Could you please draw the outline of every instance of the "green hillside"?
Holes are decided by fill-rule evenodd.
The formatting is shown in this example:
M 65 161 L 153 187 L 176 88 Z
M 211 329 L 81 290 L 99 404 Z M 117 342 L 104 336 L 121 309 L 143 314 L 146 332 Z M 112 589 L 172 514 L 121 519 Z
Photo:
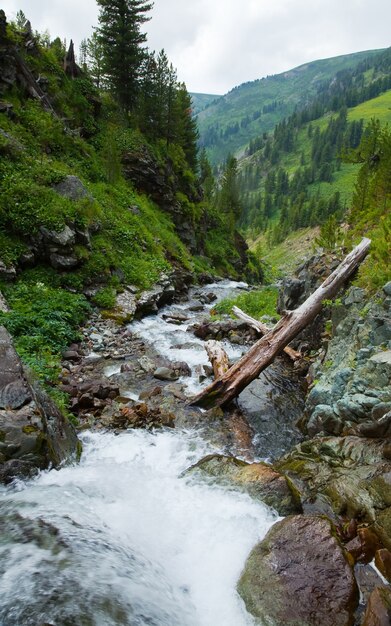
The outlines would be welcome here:
M 229 153 L 240 154 L 253 137 L 271 131 L 279 121 L 288 116 L 298 107 L 302 107 L 308 103 L 326 83 L 335 77 L 337 73 L 352 69 L 379 51 L 367 51 L 308 63 L 287 72 L 240 85 L 199 113 L 197 117 L 201 146 L 206 148 L 208 156 L 213 164 L 223 161 Z
M 217 95 L 206 94 L 196 93 L 190 93 L 192 103 L 193 115 L 197 115 L 203 110 L 223 96 Z
M 5 325 L 14 337 L 19 353 L 43 380 L 50 383 L 56 379 L 61 351 L 77 337 L 77 328 L 92 306 L 98 306 L 111 316 L 117 315 L 116 300 L 119 294 L 151 288 L 162 275 L 181 276 L 190 282 L 198 272 L 212 271 L 242 278 L 248 260 L 245 243 L 236 230 L 229 215 L 224 215 L 204 196 L 198 170 L 197 131 L 191 112 L 191 101 L 183 82 L 179 84 L 164 52 L 149 59 L 151 71 L 137 74 L 137 100 L 130 90 L 123 91 L 122 78 L 117 80 L 113 70 L 111 89 L 99 90 L 93 65 L 80 68 L 75 62 L 72 45 L 67 53 L 60 39 L 50 40 L 32 32 L 29 22 L 7 23 L 4 12 L 0 10 L 0 261 L 0 289 L 12 309 L 11 313 L 0 311 L 0 324 Z M 107 54 L 112 59 L 111 44 Z

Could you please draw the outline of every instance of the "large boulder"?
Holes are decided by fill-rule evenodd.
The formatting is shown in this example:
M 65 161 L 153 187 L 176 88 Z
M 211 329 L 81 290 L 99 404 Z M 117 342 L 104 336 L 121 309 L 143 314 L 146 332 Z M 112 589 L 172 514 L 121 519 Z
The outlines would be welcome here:
M 305 516 L 291 516 L 275 524 L 262 542 L 257 545 L 250 554 L 238 584 L 238 590 L 244 601 L 248 611 L 259 619 L 257 623 L 272 626 L 351 626 L 354 621 L 354 615 L 358 602 L 358 591 L 351 565 L 347 561 L 330 523 L 326 518 Z
M 164 305 L 173 301 L 175 294 L 175 287 L 172 280 L 172 277 L 165 274 L 162 274 L 156 284 L 152 289 L 142 292 L 139 297 L 136 306 L 135 315 L 138 319 L 146 315 L 157 313 L 158 309 Z
M 297 512 L 301 512 L 301 506 L 288 480 L 269 465 L 262 463 L 254 463 L 250 464 L 233 457 L 229 457 L 215 454 L 205 457 L 185 472 L 190 475 L 198 474 L 204 477 L 212 477 L 213 483 L 217 481 L 248 493 L 253 497 L 276 509 L 280 515 L 286 515 Z
M 38 469 L 44 469 L 52 466 L 58 467 L 71 457 L 76 458 L 80 450 L 76 434 L 72 426 L 37 383 L 32 383 L 15 350 L 10 336 L 4 327 L 0 327 L 0 481 L 8 482 L 17 476 L 28 476 Z

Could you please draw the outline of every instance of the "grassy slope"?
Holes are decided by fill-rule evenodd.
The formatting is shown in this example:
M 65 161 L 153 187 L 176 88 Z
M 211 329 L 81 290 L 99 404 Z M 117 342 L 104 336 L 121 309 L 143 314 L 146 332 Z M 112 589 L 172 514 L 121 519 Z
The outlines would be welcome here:
M 315 93 L 318 84 L 329 79 L 341 70 L 354 67 L 364 59 L 379 51 L 368 51 L 309 63 L 284 73 L 244 84 L 237 87 L 217 100 L 215 104 L 208 107 L 197 115 L 200 132 L 201 144 L 209 126 L 217 125 L 218 129 L 224 131 L 230 124 L 239 123 L 247 116 L 251 118 L 254 113 L 262 110 L 264 106 L 272 103 L 277 100 L 280 104 L 274 112 L 262 114 L 258 119 L 253 120 L 236 134 L 232 135 L 226 140 L 220 140 L 218 144 L 208 149 L 209 157 L 214 164 L 221 161 L 230 153 L 239 154 L 251 139 L 273 129 L 276 124 L 291 113 L 297 105 L 305 102 L 309 96 Z
M 319 227 L 302 229 L 290 234 L 281 244 L 274 246 L 271 250 L 267 247 L 265 235 L 262 234 L 254 240 L 249 242 L 251 250 L 265 262 L 269 269 L 269 279 L 273 280 L 282 276 L 291 274 L 300 262 L 310 256 L 313 250 L 315 240 L 319 233 Z
M 203 110 L 221 97 L 222 96 L 216 95 L 196 93 L 192 93 L 190 94 L 192 102 L 193 112 L 196 115 L 200 113 Z

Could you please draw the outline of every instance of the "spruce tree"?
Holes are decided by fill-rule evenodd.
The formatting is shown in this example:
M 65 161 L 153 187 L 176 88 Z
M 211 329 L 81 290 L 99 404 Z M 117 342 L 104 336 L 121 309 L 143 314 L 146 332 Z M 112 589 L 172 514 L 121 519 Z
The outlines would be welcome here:
M 143 46 L 146 40 L 146 34 L 141 31 L 141 27 L 149 18 L 146 14 L 152 9 L 153 3 L 142 0 L 96 0 L 100 8 L 98 35 L 103 51 L 104 70 L 109 86 L 115 94 L 124 111 L 131 112 L 135 109 L 139 90 L 140 72 L 146 52 Z

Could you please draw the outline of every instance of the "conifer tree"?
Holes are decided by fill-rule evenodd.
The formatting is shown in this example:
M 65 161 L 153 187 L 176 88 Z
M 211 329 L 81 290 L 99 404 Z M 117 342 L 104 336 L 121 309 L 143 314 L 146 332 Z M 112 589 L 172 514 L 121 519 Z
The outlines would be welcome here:
M 103 52 L 104 70 L 109 86 L 116 95 L 121 106 L 128 113 L 134 111 L 139 91 L 140 73 L 142 65 L 146 52 L 143 46 L 146 40 L 146 34 L 141 31 L 141 27 L 149 18 L 146 14 L 152 9 L 153 3 L 142 0 L 96 0 L 100 8 L 98 36 Z

